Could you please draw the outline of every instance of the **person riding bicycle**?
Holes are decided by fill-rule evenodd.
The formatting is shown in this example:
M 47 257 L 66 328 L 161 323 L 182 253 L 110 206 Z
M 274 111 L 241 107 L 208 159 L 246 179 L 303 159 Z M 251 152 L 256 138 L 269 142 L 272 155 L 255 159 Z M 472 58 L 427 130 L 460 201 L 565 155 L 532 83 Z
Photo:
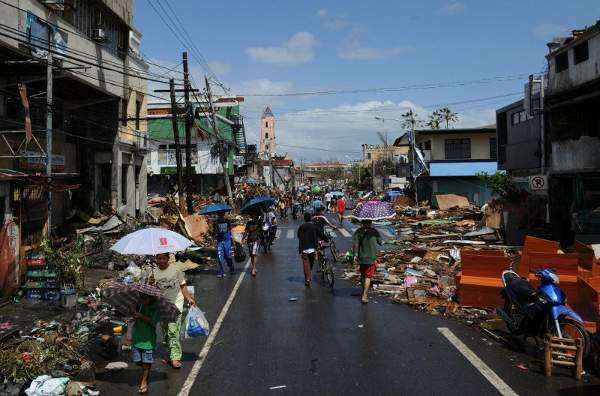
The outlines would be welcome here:
M 325 227 L 328 226 L 334 229 L 339 228 L 330 223 L 324 214 L 324 207 L 317 207 L 315 214 L 312 219 L 312 222 L 317 226 L 319 233 L 318 247 L 317 258 L 319 258 L 320 251 L 322 250 L 322 245 L 330 241 L 325 231 Z

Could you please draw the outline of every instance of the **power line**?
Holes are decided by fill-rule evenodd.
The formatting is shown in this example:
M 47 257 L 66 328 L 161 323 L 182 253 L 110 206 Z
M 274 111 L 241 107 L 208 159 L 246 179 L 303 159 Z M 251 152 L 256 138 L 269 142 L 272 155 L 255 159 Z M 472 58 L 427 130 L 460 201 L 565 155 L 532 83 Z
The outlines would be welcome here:
M 299 149 L 312 150 L 329 152 L 342 153 L 363 153 L 360 151 L 350 151 L 336 150 L 313 147 L 304 146 L 290 145 L 289 145 L 277 143 L 277 146 L 293 148 Z
M 93 41 L 92 39 L 83 33 L 82 33 L 59 26 L 52 22 L 37 15 L 35 15 L 38 19 L 58 30 L 78 36 L 85 39 L 89 41 Z M 22 12 L 31 13 L 31 11 L 24 9 L 12 4 L 6 2 L 2 0 L 0 0 L 0 3 L 8 6 L 18 10 Z M 107 60 L 103 60 L 103 62 L 114 65 L 119 66 L 119 64 Z M 141 69 L 131 68 L 137 71 L 146 73 L 151 74 Z M 2 25 L 12 30 L 17 30 L 7 25 Z M 100 45 L 106 48 L 106 46 L 98 43 L 94 41 L 96 45 Z M 118 51 L 122 53 L 125 51 Z M 77 50 L 71 49 L 73 51 Z M 154 76 L 159 76 L 158 74 Z M 127 56 L 127 54 L 124 55 Z
M 297 110 L 284 113 L 277 117 L 277 121 L 290 121 L 299 122 L 293 118 L 296 117 L 302 117 L 311 118 L 328 117 L 334 114 L 339 114 L 358 115 L 366 113 L 377 113 L 385 111 L 401 111 L 410 109 L 415 107 L 407 106 L 385 105 L 383 106 L 361 110 L 345 110 L 309 109 Z M 425 109 L 433 109 L 445 106 L 455 106 L 506 98 L 511 96 L 522 95 L 522 91 L 517 91 L 504 94 L 487 97 L 469 99 L 460 101 L 449 102 L 425 105 L 423 106 L 415 106 Z M 324 122 L 329 120 L 321 120 L 318 122 Z M 338 122 L 336 119 L 331 122 Z M 246 111 L 251 113 L 253 111 Z
M 474 80 L 470 80 L 449 82 L 438 82 L 418 84 L 409 85 L 398 87 L 382 87 L 358 89 L 334 90 L 324 90 L 282 93 L 240 93 L 241 96 L 248 97 L 284 97 L 307 96 L 312 96 L 316 95 L 320 96 L 329 95 L 355 94 L 370 93 L 391 93 L 402 92 L 410 90 L 423 90 L 445 88 L 456 87 L 460 87 L 468 85 L 489 84 L 491 83 L 500 82 L 520 80 L 529 76 L 530 72 L 526 74 L 521 74 L 502 76 L 498 76 Z
M 174 17 L 181 23 L 177 24 L 166 9 L 165 9 L 160 1 L 156 3 L 161 9 L 163 13 L 159 11 L 151 0 L 147 0 L 150 6 L 175 37 L 183 46 L 183 48 L 189 49 L 193 58 L 194 58 L 201 68 L 203 68 L 216 82 L 220 86 L 225 90 L 228 90 L 224 86 L 218 79 L 215 74 L 211 69 L 206 60 L 194 44 L 192 39 L 185 29 L 182 22 L 168 2 L 165 2 L 172 12 Z M 166 21 L 162 14 L 169 20 L 170 21 Z
M 71 55 L 69 55 L 61 51 L 54 50 L 50 50 L 51 53 L 56 55 L 62 58 L 74 60 L 81 63 L 120 74 L 144 80 L 165 84 L 169 83 L 168 82 L 161 80 L 146 77 L 126 72 L 99 64 L 100 63 L 93 62 Z M 41 46 L 30 41 L 15 37 L 6 33 L 0 32 L 0 35 L 14 40 L 21 43 L 27 44 L 45 51 L 49 50 L 46 46 Z M 48 43 L 48 40 L 36 38 L 34 39 L 37 41 Z M 16 34 L 20 36 L 28 36 L 18 31 Z M 55 48 L 59 48 L 56 44 L 51 43 L 49 44 Z M 10 31 L 15 29 L 9 27 Z M 1 26 L 7 26 L 1 24 Z

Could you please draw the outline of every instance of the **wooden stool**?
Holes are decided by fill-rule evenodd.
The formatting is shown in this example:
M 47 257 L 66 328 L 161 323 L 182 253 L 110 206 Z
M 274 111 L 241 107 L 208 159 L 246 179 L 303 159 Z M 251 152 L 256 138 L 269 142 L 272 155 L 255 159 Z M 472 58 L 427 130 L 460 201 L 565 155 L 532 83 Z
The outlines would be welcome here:
M 553 366 L 564 366 L 573 368 L 575 377 L 577 380 L 581 380 L 583 371 L 583 353 L 581 339 L 569 339 L 547 336 L 545 346 L 545 375 L 549 377 L 552 375 L 552 370 Z

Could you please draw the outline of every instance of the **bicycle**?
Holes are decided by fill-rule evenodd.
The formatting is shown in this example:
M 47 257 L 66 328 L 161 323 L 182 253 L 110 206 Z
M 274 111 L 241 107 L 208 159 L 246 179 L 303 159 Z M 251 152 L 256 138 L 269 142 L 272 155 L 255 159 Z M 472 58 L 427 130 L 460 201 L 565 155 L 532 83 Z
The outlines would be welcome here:
M 325 227 L 325 233 L 329 240 L 325 245 L 326 249 L 328 247 L 332 256 L 333 262 L 337 263 L 339 259 L 339 251 L 336 244 L 335 243 L 334 239 L 336 235 L 335 235 L 334 231 L 327 227 L 326 229 Z
M 327 256 L 325 249 L 329 247 L 327 243 L 322 243 L 319 252 L 319 271 L 320 269 L 323 284 L 324 284 L 330 288 L 333 293 L 333 289 L 334 291 L 335 277 L 334 268 L 332 263 Z

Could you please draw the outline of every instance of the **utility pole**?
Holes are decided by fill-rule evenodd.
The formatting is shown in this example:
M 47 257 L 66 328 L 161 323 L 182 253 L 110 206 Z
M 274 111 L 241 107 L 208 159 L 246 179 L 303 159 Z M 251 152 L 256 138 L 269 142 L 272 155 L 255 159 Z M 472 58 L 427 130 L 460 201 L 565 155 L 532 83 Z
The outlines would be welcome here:
M 190 102 L 190 89 L 191 87 L 189 79 L 188 58 L 188 53 L 183 51 L 184 88 L 184 95 L 186 116 L 185 121 L 185 139 L 186 145 L 185 149 L 186 155 L 186 170 L 185 174 L 186 178 L 186 200 L 188 213 L 193 213 L 193 208 L 192 197 L 191 193 L 192 187 L 191 140 L 191 132 L 193 120 L 193 114 Z
M 47 221 L 45 229 L 46 238 L 51 239 L 52 195 L 51 189 L 52 179 L 52 162 L 53 152 L 52 148 L 53 142 L 53 58 L 51 45 L 52 41 L 52 28 L 50 24 L 47 24 L 48 40 L 47 65 L 47 109 L 46 132 L 46 170 L 48 182 L 47 201 Z
M 417 179 L 418 175 L 416 175 L 416 139 L 414 123 L 412 124 L 411 133 L 412 137 L 411 141 L 412 145 L 411 149 L 412 155 L 411 154 L 412 165 L 412 169 L 414 184 L 414 185 L 415 202 L 418 208 L 419 204 L 418 197 L 418 192 Z
M 209 104 L 209 108 L 211 115 L 214 133 L 217 140 L 219 144 L 223 144 L 226 148 L 225 159 L 220 158 L 223 169 L 224 175 L 224 180 L 228 196 L 231 201 L 233 197 L 228 172 L 228 168 L 229 150 L 228 143 L 223 141 L 224 140 L 219 134 L 215 112 L 212 101 L 212 97 L 210 85 L 206 76 L 205 77 L 206 92 Z
M 185 205 L 183 197 L 182 166 L 181 150 L 179 138 L 178 123 L 177 117 L 178 113 L 176 101 L 174 84 L 174 80 L 172 77 L 169 82 L 170 86 L 171 114 L 173 133 L 175 143 L 176 151 L 176 164 L 177 180 L 179 200 L 179 205 L 181 213 L 185 213 Z

